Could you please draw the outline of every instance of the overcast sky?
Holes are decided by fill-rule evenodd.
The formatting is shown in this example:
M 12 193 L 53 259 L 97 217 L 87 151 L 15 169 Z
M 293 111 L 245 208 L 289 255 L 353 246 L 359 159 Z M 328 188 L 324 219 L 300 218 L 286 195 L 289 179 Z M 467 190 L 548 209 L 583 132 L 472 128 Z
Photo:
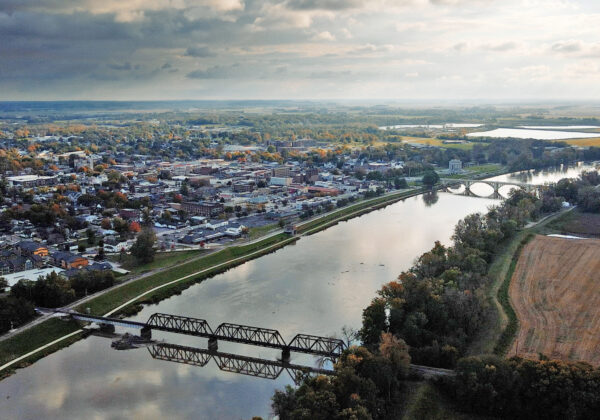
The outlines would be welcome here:
M 0 0 L 0 100 L 96 99 L 336 99 L 486 99 L 490 100 L 597 99 L 600 95 L 600 0 L 295 0 L 279 1 L 233 0 Z

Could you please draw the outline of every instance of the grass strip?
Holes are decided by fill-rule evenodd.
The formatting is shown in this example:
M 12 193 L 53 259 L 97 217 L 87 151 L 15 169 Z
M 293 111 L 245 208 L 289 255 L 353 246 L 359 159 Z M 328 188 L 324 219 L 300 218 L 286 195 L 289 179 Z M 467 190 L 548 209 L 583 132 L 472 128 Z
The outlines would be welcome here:
M 0 365 L 3 365 L 35 349 L 43 346 L 59 338 L 76 331 L 79 327 L 75 321 L 64 321 L 57 318 L 52 318 L 1 342 L 0 343 Z M 0 379 L 12 374 L 16 368 L 27 366 L 37 360 L 79 339 L 75 336 L 72 341 L 62 342 L 41 351 L 1 372 Z
M 535 235 L 532 233 L 528 233 L 521 241 L 511 260 L 510 265 L 503 282 L 498 291 L 497 297 L 504 311 L 508 318 L 508 322 L 501 334 L 494 349 L 494 353 L 497 355 L 504 356 L 513 342 L 519 327 L 519 321 L 515 311 L 510 301 L 509 289 L 513 274 L 524 247 Z

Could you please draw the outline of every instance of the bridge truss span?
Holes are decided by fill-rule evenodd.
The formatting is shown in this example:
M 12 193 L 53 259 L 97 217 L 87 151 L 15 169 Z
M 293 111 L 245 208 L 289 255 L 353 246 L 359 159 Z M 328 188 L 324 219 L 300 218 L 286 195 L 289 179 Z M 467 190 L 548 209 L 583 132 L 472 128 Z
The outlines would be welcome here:
M 225 338 L 229 341 L 258 345 L 259 346 L 281 348 L 286 346 L 285 341 L 277 330 L 227 323 L 223 323 L 218 326 L 214 333 L 217 338 L 221 339 Z
M 345 345 L 343 341 L 338 339 L 304 334 L 297 334 L 289 344 L 290 350 L 298 352 L 317 354 L 330 357 L 339 357 L 345 348 Z
M 205 337 L 209 337 L 215 335 L 206 320 L 181 316 L 159 313 L 154 313 L 149 319 L 146 325 L 153 329 L 190 335 Z

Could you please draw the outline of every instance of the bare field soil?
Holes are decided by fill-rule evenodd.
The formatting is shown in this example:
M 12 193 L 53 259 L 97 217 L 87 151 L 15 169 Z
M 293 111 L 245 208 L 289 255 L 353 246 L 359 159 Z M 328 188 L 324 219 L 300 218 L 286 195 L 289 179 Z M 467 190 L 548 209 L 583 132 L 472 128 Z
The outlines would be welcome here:
M 512 277 L 509 290 L 511 301 L 520 322 L 519 332 L 507 356 L 518 355 L 522 357 L 537 359 L 540 352 L 552 359 L 588 362 L 596 366 L 600 365 L 600 239 L 588 239 L 578 240 L 549 237 L 538 235 L 523 250 Z

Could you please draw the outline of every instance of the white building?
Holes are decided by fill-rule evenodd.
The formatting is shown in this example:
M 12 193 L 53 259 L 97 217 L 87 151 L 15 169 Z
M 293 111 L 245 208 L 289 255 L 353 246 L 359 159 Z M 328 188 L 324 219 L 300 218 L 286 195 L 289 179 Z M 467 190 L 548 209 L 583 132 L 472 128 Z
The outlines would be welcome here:
M 462 172 L 462 164 L 461 160 L 457 159 L 453 159 L 449 161 L 449 172 L 452 173 L 458 173 Z

